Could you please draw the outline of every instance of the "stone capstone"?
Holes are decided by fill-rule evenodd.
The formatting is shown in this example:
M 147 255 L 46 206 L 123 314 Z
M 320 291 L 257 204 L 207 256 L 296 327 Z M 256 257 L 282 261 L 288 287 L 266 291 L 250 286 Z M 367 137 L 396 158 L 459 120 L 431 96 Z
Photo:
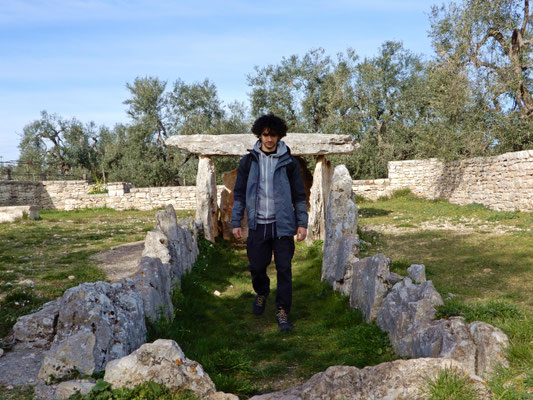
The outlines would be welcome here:
M 217 193 L 215 170 L 214 164 L 209 157 L 201 156 L 199 158 L 197 177 L 196 180 L 196 200 L 197 204 L 196 211 L 196 220 L 202 221 L 204 237 L 209 241 L 214 242 L 216 236 L 218 236 L 218 216 Z
M 159 339 L 154 342 L 145 344 L 129 355 L 109 362 L 106 367 L 104 379 L 115 387 L 126 387 L 131 388 L 140 383 L 150 381 L 165 385 L 171 390 L 189 389 L 193 391 L 195 395 L 203 398 L 216 393 L 215 385 L 199 363 L 185 357 L 183 352 L 175 341 L 163 339 Z
M 60 308 L 57 326 L 57 331 L 49 351 L 45 352 L 45 357 L 39 373 L 39 378 L 45 380 L 51 375 L 59 378 L 74 369 L 86 374 L 103 370 L 108 361 L 118 358 L 130 353 L 146 341 L 146 327 L 144 322 L 145 316 L 142 298 L 136 289 L 134 281 L 130 279 L 123 279 L 119 283 L 111 284 L 105 282 L 85 283 L 67 290 L 60 300 Z
M 323 247 L 323 259 L 321 279 L 330 283 L 334 288 L 348 295 L 351 287 L 351 276 L 354 264 L 358 261 L 358 246 L 359 242 L 357 233 L 358 215 L 358 210 L 355 204 L 352 188 L 352 181 L 348 171 L 344 165 L 340 165 L 335 168 L 326 212 L 326 232 Z
M 371 399 L 404 400 L 423 400 L 427 399 L 426 387 L 429 380 L 434 380 L 443 369 L 451 369 L 462 375 L 466 375 L 479 394 L 479 399 L 491 399 L 490 394 L 484 382 L 478 377 L 467 373 L 461 364 L 454 360 L 448 359 L 421 358 L 409 360 L 399 360 L 361 369 L 349 366 L 332 366 L 325 371 L 315 375 L 302 385 L 282 391 L 252 397 L 250 400 L 305 400 L 328 399 L 360 400 Z
M 414 334 L 422 327 L 425 326 L 435 318 L 436 311 L 436 307 L 443 304 L 442 298 L 433 285 L 432 281 L 426 281 L 419 285 L 414 284 L 410 278 L 406 278 L 395 284 L 384 300 L 381 308 L 379 309 L 376 322 L 383 331 L 387 332 L 393 348 L 399 356 L 409 356 L 411 352 L 412 339 Z
M 59 301 L 51 301 L 43 305 L 41 310 L 37 312 L 19 317 L 13 328 L 15 338 L 18 345 L 29 347 L 41 347 L 45 348 L 49 347 L 56 333 L 56 326 L 59 313 Z
M 374 256 L 365 258 L 355 263 L 353 267 L 352 282 L 350 293 L 350 306 L 358 309 L 362 311 L 366 321 L 370 322 L 375 320 L 385 297 L 388 293 L 391 287 L 389 280 L 391 260 L 383 255 L 379 254 Z
M 242 156 L 247 154 L 247 149 L 252 149 L 258 139 L 251 133 L 246 134 L 199 135 L 175 135 L 166 140 L 166 145 L 175 146 L 190 153 L 208 156 Z M 352 135 L 307 134 L 301 133 L 289 133 L 282 140 L 290 147 L 292 156 L 303 156 L 337 154 L 349 154 L 357 150 L 360 146 L 354 139 Z

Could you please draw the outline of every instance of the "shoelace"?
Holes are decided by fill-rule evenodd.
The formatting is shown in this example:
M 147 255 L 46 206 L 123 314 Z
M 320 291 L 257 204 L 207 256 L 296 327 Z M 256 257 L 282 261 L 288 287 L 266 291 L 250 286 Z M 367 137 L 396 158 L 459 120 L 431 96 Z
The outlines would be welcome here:
M 256 304 L 258 307 L 262 307 L 264 303 L 265 299 L 265 296 L 258 295 L 260 296 L 257 296 Z
M 278 317 L 279 323 L 284 323 L 282 324 L 288 323 L 288 316 L 284 309 L 279 309 L 278 312 Z

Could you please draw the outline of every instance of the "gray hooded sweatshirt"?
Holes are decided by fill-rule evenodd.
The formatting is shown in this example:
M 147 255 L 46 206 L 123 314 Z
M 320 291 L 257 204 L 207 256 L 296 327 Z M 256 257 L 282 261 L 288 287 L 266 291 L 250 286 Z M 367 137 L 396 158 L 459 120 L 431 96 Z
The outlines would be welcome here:
M 279 141 L 277 145 L 277 151 L 270 155 L 266 155 L 261 149 L 261 142 L 258 140 L 254 146 L 254 149 L 258 155 L 260 175 L 258 190 L 257 223 L 262 224 L 268 224 L 276 221 L 275 212 L 275 189 L 273 185 L 273 181 L 274 173 L 279 157 L 287 152 L 287 147 L 283 141 Z

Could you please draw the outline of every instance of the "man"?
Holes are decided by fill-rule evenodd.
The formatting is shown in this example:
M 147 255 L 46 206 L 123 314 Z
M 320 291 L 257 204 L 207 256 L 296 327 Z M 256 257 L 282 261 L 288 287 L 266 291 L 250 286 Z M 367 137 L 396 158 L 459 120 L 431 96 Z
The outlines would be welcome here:
M 259 139 L 252 150 L 240 161 L 234 192 L 234 201 L 231 221 L 235 239 L 242 239 L 241 221 L 246 207 L 249 231 L 247 241 L 247 252 L 253 287 L 256 294 L 252 309 L 254 314 L 259 315 L 263 314 L 270 289 L 270 280 L 266 272 L 274 253 L 277 275 L 276 314 L 279 330 L 284 331 L 292 329 L 289 317 L 292 300 L 292 278 L 291 263 L 294 252 L 294 237 L 296 233 L 298 242 L 304 240 L 307 234 L 308 218 L 306 204 L 306 197 L 298 162 L 290 155 L 290 150 L 281 139 L 286 136 L 287 126 L 284 120 L 272 114 L 260 116 L 253 124 L 252 131 Z

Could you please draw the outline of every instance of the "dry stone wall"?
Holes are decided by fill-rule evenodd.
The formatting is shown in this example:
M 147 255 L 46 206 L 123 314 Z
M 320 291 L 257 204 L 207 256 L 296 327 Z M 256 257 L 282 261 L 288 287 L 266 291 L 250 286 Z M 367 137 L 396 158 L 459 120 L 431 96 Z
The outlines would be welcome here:
M 492 157 L 481 157 L 445 163 L 436 159 L 400 161 L 388 162 L 388 179 L 364 180 L 354 181 L 354 192 L 358 195 L 374 200 L 380 197 L 390 195 L 394 190 L 409 188 L 416 195 L 431 199 L 442 198 L 456 204 L 480 203 L 492 209 L 504 211 L 533 211 L 533 150 L 528 150 L 517 152 L 507 153 Z
M 144 188 L 133 188 L 131 184 L 120 182 L 108 183 L 108 194 L 88 194 L 90 184 L 85 181 L 46 181 L 40 182 L 18 181 L 10 181 L 2 180 L 0 184 L 0 206 L 36 205 L 41 209 L 52 209 L 67 210 L 104 207 L 120 210 L 130 209 L 149 210 L 164 207 L 169 204 L 173 205 L 176 210 L 190 210 L 196 208 L 196 188 L 191 186 L 156 187 Z M 220 194 L 224 186 L 220 184 L 217 188 L 217 198 L 220 199 Z

